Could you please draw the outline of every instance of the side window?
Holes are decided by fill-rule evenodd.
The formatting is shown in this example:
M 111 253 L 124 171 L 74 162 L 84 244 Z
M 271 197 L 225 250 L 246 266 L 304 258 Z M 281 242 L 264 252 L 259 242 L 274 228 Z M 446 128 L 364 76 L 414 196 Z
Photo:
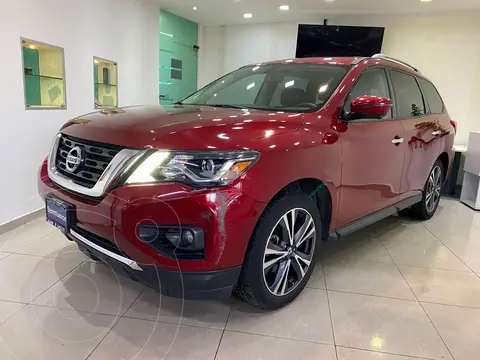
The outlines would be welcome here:
M 225 88 L 218 93 L 213 95 L 207 102 L 207 104 L 254 104 L 256 98 L 265 79 L 265 74 L 253 74 L 238 81 Z
M 426 112 L 422 94 L 415 77 L 399 71 L 391 70 L 391 76 L 395 93 L 397 108 L 397 117 L 402 118 L 408 118 L 425 115 Z
M 283 91 L 286 89 L 300 89 L 306 92 L 308 84 L 308 80 L 304 78 L 300 78 L 286 75 L 282 82 L 278 83 L 274 93 L 271 101 L 269 105 L 275 107 L 282 106 L 281 96 Z
M 442 100 L 438 92 L 432 83 L 422 78 L 418 78 L 418 80 L 425 96 L 430 109 L 430 112 L 436 114 L 444 112 L 444 105 Z
M 350 112 L 351 108 L 351 103 L 355 98 L 366 95 L 374 96 L 378 96 L 382 97 L 391 98 L 391 97 L 385 72 L 384 68 L 375 68 L 371 69 L 368 69 L 362 73 L 358 81 L 354 86 L 346 103 L 344 109 L 346 112 Z M 384 118 L 386 119 L 392 119 L 392 113 L 391 113 Z

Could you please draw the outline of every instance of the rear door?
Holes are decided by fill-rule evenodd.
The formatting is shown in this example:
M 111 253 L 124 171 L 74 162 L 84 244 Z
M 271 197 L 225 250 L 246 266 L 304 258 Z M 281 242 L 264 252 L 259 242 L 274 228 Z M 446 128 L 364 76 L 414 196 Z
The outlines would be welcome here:
M 404 138 L 404 129 L 400 122 L 394 121 L 392 113 L 382 119 L 367 119 L 348 121 L 348 128 L 341 136 L 343 153 L 340 203 L 337 221 L 338 228 L 396 203 L 399 197 L 404 159 L 404 152 L 405 144 L 400 141 Z M 384 68 L 376 67 L 364 71 L 355 84 L 344 106 L 344 110 L 349 112 L 351 101 L 357 97 L 365 95 L 371 95 L 392 98 L 392 94 L 389 86 Z
M 441 121 L 441 114 L 432 112 L 421 90 L 419 83 L 421 79 L 411 74 L 397 70 L 391 69 L 390 74 L 395 96 L 396 112 L 397 120 L 403 125 L 405 132 L 405 159 L 404 168 L 401 185 L 401 193 L 400 200 L 416 195 L 420 194 L 424 186 L 429 173 L 435 161 L 441 152 L 441 138 L 443 133 Z M 439 104 L 435 105 L 432 100 L 431 107 L 436 109 Z

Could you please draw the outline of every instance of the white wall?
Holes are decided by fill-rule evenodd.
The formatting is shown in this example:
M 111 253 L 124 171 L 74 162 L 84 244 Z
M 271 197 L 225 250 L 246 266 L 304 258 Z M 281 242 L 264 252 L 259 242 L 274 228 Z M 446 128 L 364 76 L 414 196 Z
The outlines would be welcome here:
M 224 73 L 223 68 L 223 52 L 224 30 L 224 26 L 212 27 L 199 26 L 199 38 L 198 42 L 199 48 L 197 85 L 199 89 L 219 77 Z
M 467 144 L 469 131 L 480 130 L 480 121 L 476 115 L 477 98 L 480 81 L 480 12 L 422 16 L 358 16 L 330 18 L 329 24 L 348 25 L 385 26 L 386 29 L 382 51 L 416 66 L 434 82 L 443 97 L 452 118 L 460 123 L 456 140 L 457 144 Z M 270 24 L 252 24 L 246 25 L 206 27 L 202 32 L 204 48 L 200 55 L 200 63 L 203 74 L 199 84 L 203 85 L 224 74 L 246 64 L 295 57 L 295 52 L 298 23 L 274 23 Z M 213 61 L 204 59 L 211 54 L 222 54 L 221 60 Z
M 54 0 L 16 0 L 2 2 L 0 10 L 0 166 L 0 225 L 42 207 L 42 203 L 37 193 L 37 169 L 45 156 L 52 138 L 61 125 L 69 119 L 94 110 L 93 55 L 118 62 L 119 106 L 150 103 L 158 103 L 159 55 L 159 4 L 154 0 L 88 0 L 76 1 Z M 67 110 L 25 110 L 23 89 L 20 36 L 61 47 L 65 50 Z
M 201 75 L 199 79 L 199 86 L 203 86 L 219 77 L 244 65 L 254 63 L 286 58 L 290 58 L 295 56 L 298 23 L 273 23 L 266 24 L 204 27 L 200 33 L 200 41 L 202 45 L 200 49 L 199 60 L 199 71 Z

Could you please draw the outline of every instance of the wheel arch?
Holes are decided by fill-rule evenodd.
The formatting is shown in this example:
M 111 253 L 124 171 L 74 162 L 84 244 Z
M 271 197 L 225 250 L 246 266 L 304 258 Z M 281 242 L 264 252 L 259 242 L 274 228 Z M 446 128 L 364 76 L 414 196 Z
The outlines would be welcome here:
M 287 194 L 298 192 L 303 192 L 309 195 L 312 200 L 316 203 L 317 208 L 319 211 L 322 223 L 322 240 L 327 240 L 329 235 L 329 231 L 332 220 L 332 197 L 329 189 L 325 182 L 315 178 L 301 178 L 303 179 L 298 179 L 288 184 L 281 189 L 270 199 L 269 204 L 273 202 L 278 198 Z
M 444 152 L 440 154 L 438 158 L 441 162 L 443 167 L 443 170 L 445 175 L 448 173 L 449 169 L 449 157 L 447 152 Z

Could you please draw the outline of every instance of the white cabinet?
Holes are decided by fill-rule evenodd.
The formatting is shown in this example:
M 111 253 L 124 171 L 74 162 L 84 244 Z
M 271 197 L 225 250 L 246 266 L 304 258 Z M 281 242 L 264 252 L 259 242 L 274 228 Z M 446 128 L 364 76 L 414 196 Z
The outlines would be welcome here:
M 480 210 L 480 132 L 471 132 L 469 136 L 469 140 L 466 154 L 466 158 L 464 168 L 464 178 L 462 188 L 461 196 L 460 200 L 467 205 L 477 210 Z

